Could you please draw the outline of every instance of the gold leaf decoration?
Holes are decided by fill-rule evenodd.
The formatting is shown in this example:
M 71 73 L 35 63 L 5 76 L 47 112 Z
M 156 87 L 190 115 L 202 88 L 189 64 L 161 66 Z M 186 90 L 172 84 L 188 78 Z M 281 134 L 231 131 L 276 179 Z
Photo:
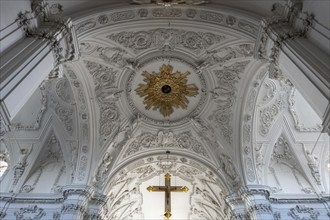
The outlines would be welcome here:
M 151 73 L 144 71 L 142 75 L 144 76 L 144 81 L 147 84 L 139 84 L 137 89 L 135 91 L 140 97 L 144 97 L 144 101 L 145 107 L 148 110 L 152 108 L 154 110 L 158 110 L 165 117 L 166 117 L 172 114 L 174 110 L 173 107 L 178 108 L 186 109 L 188 105 L 189 101 L 186 96 L 196 96 L 198 93 L 198 87 L 194 84 L 187 84 L 187 77 L 190 73 L 188 70 L 184 73 L 178 72 L 172 73 L 173 69 L 173 66 L 164 64 L 160 67 L 160 73 L 153 72 Z

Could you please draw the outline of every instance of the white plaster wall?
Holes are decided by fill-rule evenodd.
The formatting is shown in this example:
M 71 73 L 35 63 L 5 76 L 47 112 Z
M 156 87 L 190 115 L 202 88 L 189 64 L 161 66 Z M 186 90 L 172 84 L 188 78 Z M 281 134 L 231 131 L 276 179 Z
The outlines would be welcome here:
M 1 0 L 0 3 L 0 30 L 2 30 L 15 21 L 19 12 L 31 11 L 31 1 L 29 0 Z

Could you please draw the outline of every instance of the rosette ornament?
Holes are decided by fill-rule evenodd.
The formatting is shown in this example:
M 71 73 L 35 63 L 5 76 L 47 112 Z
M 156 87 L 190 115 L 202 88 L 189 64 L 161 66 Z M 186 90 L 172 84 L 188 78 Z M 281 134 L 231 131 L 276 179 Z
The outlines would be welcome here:
M 190 97 L 198 95 L 198 87 L 194 84 L 187 84 L 187 76 L 191 73 L 188 71 L 182 73 L 178 71 L 172 74 L 173 68 L 170 64 L 163 64 L 160 68 L 160 72 L 158 73 L 154 72 L 150 73 L 146 71 L 143 72 L 144 79 L 143 81 L 147 84 L 139 84 L 137 89 L 135 91 L 140 97 L 144 97 L 144 103 L 147 110 L 153 109 L 154 110 L 158 110 L 165 117 L 170 116 L 174 111 L 174 107 L 179 108 L 186 109 L 189 103 L 188 97 Z

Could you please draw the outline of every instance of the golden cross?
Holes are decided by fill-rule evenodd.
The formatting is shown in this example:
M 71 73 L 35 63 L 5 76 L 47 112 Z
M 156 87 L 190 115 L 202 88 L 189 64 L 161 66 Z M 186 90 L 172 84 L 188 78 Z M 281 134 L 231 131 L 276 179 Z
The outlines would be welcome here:
M 184 186 L 171 186 L 171 175 L 168 173 L 166 173 L 165 176 L 165 186 L 151 186 L 147 187 L 147 190 L 150 192 L 165 192 L 165 212 L 164 216 L 165 216 L 167 220 L 171 217 L 171 192 L 186 192 L 189 190 L 188 187 Z

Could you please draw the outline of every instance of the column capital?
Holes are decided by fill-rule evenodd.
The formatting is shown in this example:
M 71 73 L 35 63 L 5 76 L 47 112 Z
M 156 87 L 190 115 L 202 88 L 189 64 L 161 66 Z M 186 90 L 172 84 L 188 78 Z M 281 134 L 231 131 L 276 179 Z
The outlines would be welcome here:
M 18 16 L 16 20 L 23 31 L 28 38 L 36 38 L 41 39 L 46 41 L 53 53 L 54 59 L 54 68 L 49 75 L 50 78 L 55 78 L 62 74 L 62 65 L 64 62 L 76 60 L 80 57 L 78 46 L 78 42 L 74 27 L 71 18 L 64 16 L 61 14 L 50 14 L 48 3 L 44 0 L 32 0 L 31 11 L 21 12 Z
M 282 46 L 285 41 L 290 40 L 297 38 L 306 37 L 307 32 L 309 31 L 313 23 L 314 16 L 312 14 L 302 11 L 302 2 L 299 0 L 294 1 L 292 0 L 288 0 L 286 4 L 274 3 L 272 10 L 272 15 L 261 20 L 261 27 L 259 30 L 258 37 L 256 42 L 255 57 L 260 59 L 264 59 L 268 60 L 271 64 L 278 65 L 278 60 L 279 52 Z
M 270 187 L 263 185 L 246 185 L 248 186 L 244 186 L 239 189 L 239 194 L 243 197 L 257 195 L 261 195 L 265 196 L 266 199 L 269 199 L 270 191 Z
M 85 185 L 68 185 L 63 187 L 63 195 L 66 200 L 69 196 L 73 196 L 75 195 L 79 196 L 83 196 L 89 199 L 92 196 L 93 192 L 93 188 Z

